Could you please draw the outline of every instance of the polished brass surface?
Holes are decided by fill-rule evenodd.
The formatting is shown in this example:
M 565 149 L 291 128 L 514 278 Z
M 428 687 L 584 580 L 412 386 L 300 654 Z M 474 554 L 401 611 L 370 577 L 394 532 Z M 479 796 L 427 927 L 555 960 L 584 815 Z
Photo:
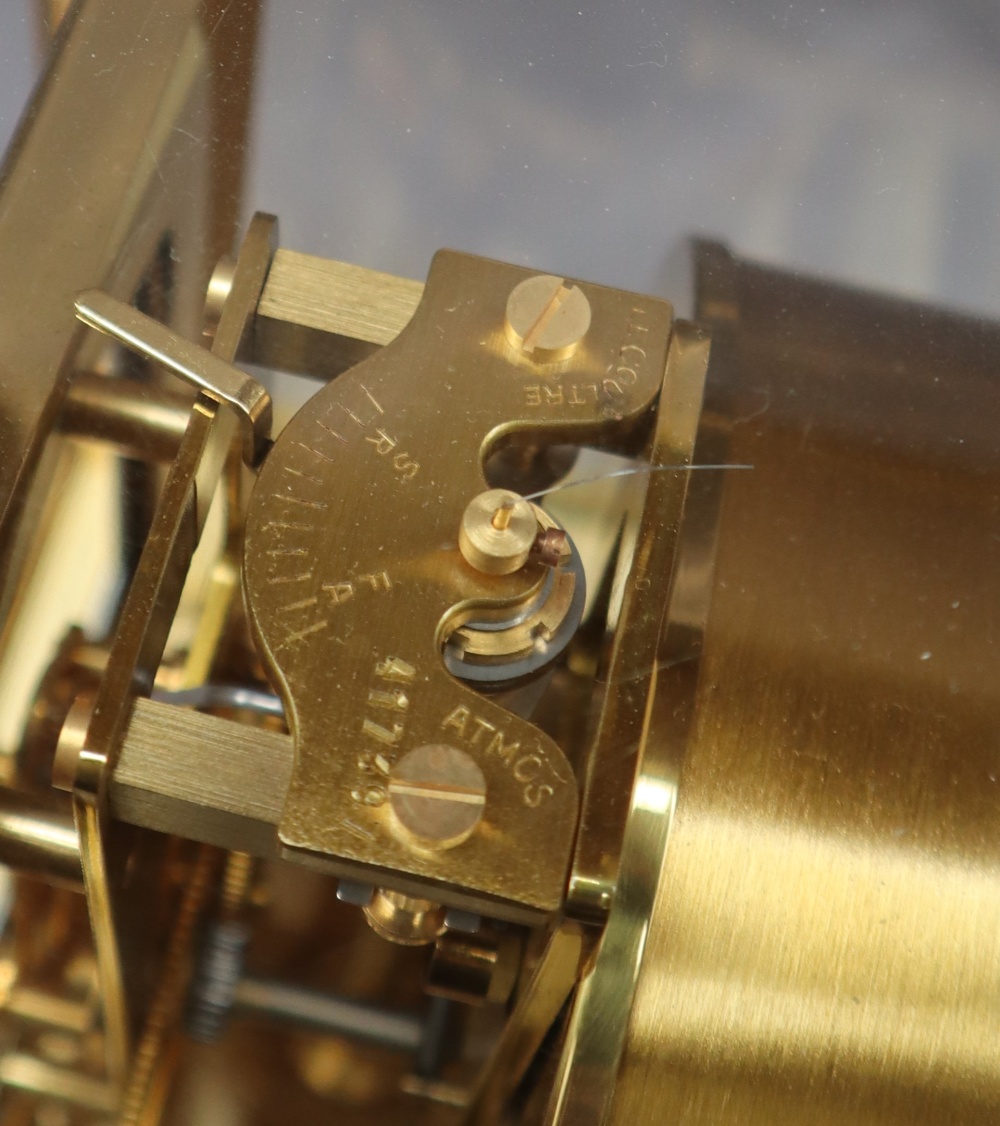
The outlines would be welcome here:
M 642 793 L 635 771 L 646 737 L 650 697 L 655 685 L 657 652 L 673 580 L 677 547 L 691 473 L 685 469 L 692 464 L 710 349 L 709 337 L 701 328 L 685 323 L 676 328 L 668 356 L 656 428 L 649 447 L 650 464 L 657 471 L 650 473 L 633 551 L 627 560 L 616 630 L 604 678 L 605 689 L 585 773 L 580 827 L 567 894 L 567 909 L 584 918 L 600 921 L 607 913 L 618 884 L 619 857 L 628 820 L 645 816 L 633 806 Z M 626 941 L 631 951 L 617 950 L 626 981 L 641 951 L 642 937 L 634 931 Z M 631 862 L 642 866 L 654 841 L 645 839 Z M 635 923 L 644 916 L 642 907 L 627 910 Z
M 188 422 L 190 400 L 180 395 L 166 393 L 157 387 L 124 378 L 112 378 L 89 372 L 82 372 L 75 375 L 69 388 L 59 421 L 60 430 L 82 439 L 111 443 L 127 455 L 168 462 L 175 457 Z
M 74 1001 L 27 986 L 20 985 L 15 982 L 7 990 L 3 999 L 3 1011 L 32 1024 L 38 1024 L 64 1032 L 82 1035 L 94 1029 L 97 1016 L 94 1005 L 84 1002 Z
M 82 693 L 72 701 L 60 730 L 52 760 L 51 779 L 54 788 L 71 794 L 81 765 L 80 760 L 84 752 L 87 739 L 87 731 L 93 716 L 93 698 L 88 694 Z
M 269 666 L 279 683 L 296 746 L 296 762 L 279 831 L 283 844 L 357 864 L 360 879 L 367 865 L 427 881 L 427 896 L 436 899 L 453 884 L 457 863 L 465 892 L 484 893 L 525 919 L 558 907 L 576 821 L 576 784 L 562 750 L 537 728 L 456 682 L 444 671 L 441 642 L 478 607 L 518 600 L 537 579 L 538 563 L 510 576 L 484 576 L 466 564 L 456 546 L 461 513 L 484 484 L 480 462 L 490 447 L 515 430 L 582 438 L 623 431 L 647 412 L 659 387 L 670 328 L 670 306 L 648 299 L 587 286 L 595 315 L 587 343 L 555 378 L 511 351 L 502 331 L 506 297 L 527 271 L 443 251 L 435 259 L 420 306 L 403 335 L 316 395 L 280 435 L 259 476 L 248 513 L 245 587 L 252 623 Z M 483 820 L 466 842 L 442 856 L 403 844 L 390 829 L 384 773 L 409 748 L 443 740 L 473 753 L 487 779 L 488 797 Z M 393 689 L 407 701 L 387 707 L 382 698 Z
M 148 700 L 137 699 L 109 785 L 108 801 L 115 820 L 270 859 L 279 853 L 277 829 L 292 771 L 293 743 L 289 736 Z M 448 904 L 467 911 L 505 914 L 503 904 L 456 884 L 443 897 Z M 399 872 L 381 872 L 378 878 L 403 894 L 418 897 L 424 884 Z M 309 857 L 293 854 L 291 859 L 308 861 Z
M 244 459 L 251 467 L 258 462 L 270 436 L 272 413 L 270 396 L 260 384 L 200 345 L 186 340 L 138 310 L 94 289 L 77 295 L 75 305 L 78 318 L 90 327 L 111 336 L 125 346 L 167 369 L 209 397 L 234 409 L 244 429 Z
M 91 921 L 100 982 L 105 1040 L 104 1054 L 107 1076 L 116 1092 L 120 1092 L 128 1071 L 132 1032 L 123 961 L 112 897 L 110 876 L 104 850 L 105 837 L 97 807 L 74 796 L 73 803 L 74 822 L 80 843 L 81 860 L 88 913 Z
M 205 310 L 205 324 L 204 335 L 214 339 L 222 314 L 231 292 L 235 273 L 235 260 L 228 255 L 224 255 L 217 264 L 211 275 L 206 293 Z
M 391 942 L 406 946 L 421 946 L 431 944 L 444 928 L 445 911 L 439 904 L 423 899 L 412 897 L 387 889 L 377 889 L 369 902 L 363 909 L 365 917 L 377 934 Z
M 568 907 L 586 914 L 605 905 L 611 910 L 595 957 L 580 983 L 570 1018 L 564 1051 L 548 1111 L 548 1122 L 606 1122 L 615 1090 L 614 1078 L 624 1057 L 632 1007 L 637 1001 L 637 980 L 646 960 L 650 918 L 661 875 L 676 802 L 677 749 L 671 731 L 655 727 L 653 706 L 659 686 L 657 657 L 674 587 L 674 547 L 682 531 L 690 475 L 682 467 L 692 464 L 709 358 L 709 338 L 701 328 L 683 322 L 676 325 L 664 377 L 664 389 L 651 451 L 652 464 L 680 468 L 650 475 L 634 560 L 628 574 L 618 629 L 609 669 L 609 685 L 591 760 L 584 809 L 593 818 L 582 832 L 572 874 Z M 614 753 L 617 762 L 637 763 L 633 784 L 630 770 L 608 772 L 608 755 Z M 684 698 L 672 692 L 668 703 L 673 720 L 683 712 Z M 616 819 L 626 815 L 620 836 Z
M 569 908 L 588 920 L 608 919 L 595 955 L 584 971 L 561 1046 L 548 1117 L 557 1122 L 647 1120 L 650 1105 L 665 1106 L 694 1121 L 800 1121 L 803 1104 L 822 1122 L 989 1121 L 995 1103 L 987 1028 L 997 961 L 989 872 L 963 861 L 910 860 L 906 846 L 853 851 L 866 823 L 845 819 L 836 806 L 852 783 L 813 777 L 815 756 L 799 767 L 798 786 L 813 781 L 807 816 L 851 829 L 849 849 L 817 833 L 745 815 L 766 788 L 787 785 L 787 755 L 777 776 L 767 766 L 792 697 L 770 704 L 717 686 L 731 681 L 715 668 L 732 627 L 757 661 L 761 640 L 793 642 L 801 659 L 805 623 L 817 620 L 817 603 L 794 591 L 790 572 L 754 556 L 762 519 L 749 483 L 739 518 L 724 506 L 713 582 L 714 494 L 729 495 L 762 475 L 771 513 L 778 484 L 804 446 L 786 410 L 775 433 L 737 445 L 725 421 L 735 410 L 717 396 L 703 415 L 700 461 L 750 466 L 693 486 L 694 437 L 709 346 L 704 330 L 683 323 L 673 329 L 655 429 L 644 453 L 654 465 L 630 550 L 622 554 L 616 637 L 610 643 L 591 757 L 585 761 L 584 825 L 573 866 Z M 294 737 L 140 700 L 127 726 L 108 792 L 112 812 L 124 820 L 274 856 L 285 788 L 294 768 Z M 488 961 L 474 939 L 443 930 L 445 915 L 421 874 L 370 864 L 363 868 L 333 854 L 328 869 L 387 875 L 368 912 L 386 938 L 436 944 L 431 986 L 467 1003 L 481 993 Z M 533 990 L 525 984 L 471 1103 L 476 1121 L 497 1121 L 579 976 L 580 943 L 541 1005 L 523 1015 Z M 936 460 L 937 495 L 926 472 L 909 467 L 889 486 L 883 460 L 860 457 L 854 449 L 850 473 L 863 464 L 880 489 L 855 490 L 875 512 L 866 529 L 867 583 L 876 572 L 886 530 L 885 505 L 905 511 L 913 473 L 923 502 L 922 519 L 946 522 L 954 544 L 963 542 L 949 478 L 965 480 L 967 451 Z M 783 504 L 798 504 L 792 526 L 807 527 L 807 503 L 843 447 L 810 432 L 808 449 L 817 473 L 784 490 Z M 742 321 L 716 325 L 715 378 L 731 378 L 735 341 L 764 353 L 766 337 Z M 398 656 L 375 700 L 408 716 L 413 665 Z M 392 781 L 407 758 L 385 758 L 386 828 L 405 844 L 420 832 L 400 834 L 394 798 L 413 798 L 408 777 L 395 795 Z M 495 907 L 488 894 L 456 879 L 438 882 L 445 902 Z M 952 1088 L 920 1086 L 915 1070 L 950 1058 Z M 773 634 L 753 615 L 741 626 L 749 580 L 732 576 L 753 572 L 754 602 L 770 606 Z M 825 1057 L 852 1078 L 844 1092 L 817 1084 L 814 1070 Z M 771 738 L 752 753 L 742 735 L 745 714 L 771 727 Z M 841 569 L 810 556 L 812 584 L 835 572 L 841 593 L 850 588 Z M 738 793 L 720 782 L 716 756 L 725 752 L 726 774 L 741 776 Z M 937 1027 L 950 1028 L 948 1056 L 927 1029 L 931 1010 Z M 839 1012 L 839 992 L 849 988 L 863 1013 Z M 899 934 L 877 930 L 874 909 L 889 911 Z M 624 762 L 638 762 L 638 783 L 630 794 Z M 733 1008 L 733 972 L 750 1007 Z M 935 457 L 932 432 L 915 430 L 928 457 Z M 907 817 L 897 788 L 884 810 Z M 349 606 L 360 589 L 351 582 L 334 605 Z M 326 863 L 297 848 L 284 854 L 305 863 Z M 826 400 L 819 418 L 837 420 L 837 402 Z M 916 786 L 912 810 L 926 807 L 927 789 Z M 767 917 L 748 906 L 749 895 L 764 897 Z M 431 1092 L 437 1081 L 412 1081 L 407 1090 Z M 489 522 L 504 522 L 507 508 L 490 506 Z M 935 655 L 932 647 L 915 654 L 919 669 Z M 846 724 L 854 748 L 859 745 L 857 719 Z M 919 559 L 918 541 L 908 541 L 907 559 Z M 909 1029 L 903 1047 L 893 1037 L 899 1026 Z M 770 361 L 775 380 L 790 369 Z M 779 597 L 793 608 L 774 612 Z M 935 849 L 948 844 L 936 829 Z M 865 626 L 880 629 L 879 612 Z
M 75 451 L 67 458 L 68 443 L 48 438 L 56 410 L 78 364 L 110 384 L 134 388 L 133 375 L 147 380 L 150 374 L 86 338 L 72 318 L 72 292 L 92 285 L 150 308 L 184 333 L 200 327 L 201 296 L 217 238 L 230 239 L 233 227 L 232 197 L 210 185 L 205 171 L 217 147 L 202 136 L 206 109 L 221 90 L 207 91 L 206 72 L 214 34 L 227 45 L 219 54 L 234 61 L 232 23 L 250 10 L 246 3 L 229 3 L 203 26 L 200 5 L 182 0 L 124 10 L 101 0 L 77 3 L 61 29 L 52 66 L 29 109 L 3 171 L 0 206 L 0 288 L 4 291 L 5 317 L 0 336 L 0 383 L 4 387 L 0 427 L 0 485 L 2 578 L 0 646 L 5 665 L 44 671 L 50 638 L 62 635 L 47 622 L 33 634 L 25 609 L 44 607 L 44 584 L 53 572 L 39 546 L 47 530 L 66 525 L 58 504 L 85 506 L 99 500 L 82 569 L 86 573 L 94 552 L 113 555 L 104 514 L 117 498 L 98 494 L 114 473 L 110 451 Z M 51 1100 L 64 1100 L 75 1124 L 82 1106 L 105 1114 L 117 1102 L 128 1036 L 122 1011 L 122 977 L 103 840 L 115 860 L 148 884 L 145 899 L 163 896 L 164 889 L 113 826 L 108 838 L 97 809 L 79 809 L 76 827 L 47 842 L 70 858 L 70 840 L 79 835 L 94 929 L 103 978 L 103 1027 L 89 1027 L 79 1040 L 39 1037 L 33 1060 L 34 1033 L 20 1034 L 6 1020 L 36 1021 L 37 1011 L 20 1003 L 31 994 L 19 985 L 5 1011 L 4 1044 L 12 1034 L 27 1050 L 16 1056 L 6 1050 L 0 1065 L 4 1090 L 38 1091 L 38 1121 L 60 1120 Z M 62 891 L 43 900 L 28 880 L 17 882 L 14 917 L 32 933 L 31 943 L 19 952 L 20 963 L 48 975 L 57 990 L 78 988 L 81 915 Z M 61 422 L 148 457 L 147 437 L 178 445 L 174 419 L 91 399 L 89 421 L 69 409 Z M 156 945 L 125 945 L 126 977 L 153 977 Z M 232 98 L 219 133 L 242 144 L 243 126 Z M 142 524 L 141 505 L 129 494 L 123 515 Z M 240 178 L 243 155 L 230 152 L 226 176 Z M 6 823 L 25 846 L 24 817 Z M 13 724 L 12 698 L 5 695 L 2 708 L 8 728 Z M 59 588 L 50 598 L 49 619 L 58 619 Z M 78 473 L 69 491 L 63 469 L 73 463 Z M 66 546 L 66 569 L 75 571 L 75 547 Z M 28 783 L 37 786 L 39 762 L 32 762 Z M 132 888 L 129 895 L 141 913 L 144 896 Z M 154 378 L 146 385 L 150 402 L 159 395 Z M 80 477 L 92 477 L 99 488 L 81 487 Z M 107 1071 L 101 1065 L 102 1039 L 108 1048 Z M 63 631 L 76 621 L 67 608 Z M 152 928 L 162 910 L 149 913 Z M 144 471 L 130 474 L 134 486 Z
M 208 113 L 195 136 L 203 145 L 210 169 L 207 187 L 209 229 L 205 244 L 207 267 L 210 272 L 222 256 L 232 254 L 239 223 L 245 212 L 245 192 L 260 40 L 259 33 L 263 4 L 258 0 L 201 0 L 198 17 L 207 52 Z
M 150 691 L 192 556 L 204 527 L 235 428 L 233 417 L 219 411 L 220 402 L 202 394 L 193 404 L 188 427 L 161 494 L 154 522 L 119 622 L 119 629 L 95 703 L 74 783 L 75 790 L 102 803 L 107 786 L 106 765 L 113 769 L 134 698 Z M 241 402 L 241 417 L 251 425 L 244 442 L 244 456 L 254 456 L 270 424 L 270 401 L 264 390 L 228 365 L 245 334 L 270 258 L 270 222 L 265 216 L 261 236 L 247 238 L 237 264 L 227 306 L 223 311 L 210 353 L 175 336 L 137 312 L 118 305 L 101 293 L 83 302 L 85 313 L 111 332 L 115 327 L 102 310 L 123 318 L 122 333 L 141 351 L 147 349 L 165 364 L 226 377 L 219 397 L 230 395 Z M 131 325 L 152 333 L 152 345 L 135 338 Z
M 508 1001 L 520 970 L 522 944 L 517 934 L 510 930 L 501 930 L 481 924 L 474 933 L 447 930 L 436 939 L 433 956 L 428 968 L 426 990 L 433 995 L 473 1005 L 488 1003 L 503 1004 Z
M 68 808 L 3 787 L 0 791 L 0 863 L 20 872 L 32 874 L 46 881 L 82 890 L 79 843 L 76 830 Z
M 134 8 L 108 19 L 110 6 L 92 0 L 76 8 L 56 61 L 14 152 L 5 182 L 4 219 L 18 226 L 16 237 L 4 230 L 2 253 L 16 258 L 16 285 L 4 299 L 11 314 L 3 346 L 3 366 L 11 362 L 46 408 L 34 420 L 6 394 L 3 413 L 6 423 L 24 427 L 28 446 L 17 488 L 28 483 L 35 449 L 42 441 L 71 370 L 69 351 L 80 343 L 80 327 L 71 322 L 71 290 L 99 284 L 121 297 L 136 294 L 167 253 L 180 264 L 169 272 L 182 291 L 165 295 L 173 324 L 189 328 L 199 307 L 205 247 L 204 211 L 200 201 L 206 149 L 192 130 L 204 103 L 204 53 L 195 4 L 168 3 L 151 13 Z M 104 1085 L 106 1103 L 126 1072 L 129 1034 L 122 960 L 99 810 L 75 798 L 80 850 L 101 971 L 108 1085 Z M 68 1073 L 64 1081 L 48 1076 L 47 1088 L 75 1090 L 98 1079 Z M 193 201 L 180 210 L 168 187 L 182 177 Z M 3 440 L 4 458 L 19 455 L 16 437 Z M 99 135 L 80 127 L 81 117 L 102 122 Z M 127 858 L 117 834 L 111 850 L 122 865 Z M 17 301 L 28 302 L 30 318 L 17 315 Z M 5 590 L 10 592 L 15 571 L 7 570 Z M 99 362 L 105 371 L 113 361 L 102 352 Z M 142 947 L 137 944 L 126 952 L 138 960 Z M 84 350 L 93 358 L 98 352 L 85 341 Z M 114 84 L 100 77 L 115 69 Z M 41 155 L 48 150 L 54 163 L 49 167 Z
M 447 666 L 456 675 L 473 679 L 493 675 L 501 684 L 507 676 L 516 682 L 518 669 L 537 672 L 556 661 L 579 624 L 585 597 L 583 569 L 565 533 L 545 511 L 531 503 L 535 533 L 527 558 L 545 568 L 536 587 L 518 603 L 498 609 L 480 608 L 472 619 L 449 634 L 446 647 Z M 497 518 L 511 519 L 512 506 L 498 508 L 489 520 L 490 528 Z M 489 506 L 477 517 L 482 521 L 488 514 Z M 475 506 L 479 498 L 475 498 L 466 514 Z M 484 673 L 486 668 L 493 669 L 493 674 Z M 508 491 L 494 490 L 502 495 Z
M 278 854 L 279 844 L 276 831 L 293 768 L 293 744 L 290 736 L 144 699 L 137 699 L 109 785 L 108 798 L 112 817 L 122 822 L 272 859 Z M 473 912 L 502 912 L 502 908 L 490 898 L 457 886 L 447 889 L 447 904 Z M 396 890 L 417 898 L 424 884 L 397 872 L 384 872 L 379 876 Z
M 264 212 L 256 212 L 251 219 L 236 260 L 226 271 L 225 293 L 213 292 L 211 284 L 206 299 L 206 322 L 211 328 L 211 355 L 225 364 L 231 364 L 246 350 L 255 331 L 259 303 L 276 254 L 278 226 L 276 217 Z M 271 415 L 270 398 L 261 386 L 254 387 L 249 377 L 239 373 L 242 379 L 234 379 L 230 389 L 237 402 L 237 409 L 248 417 L 253 426 L 255 444 L 270 437 Z M 212 277 L 217 278 L 218 267 Z
M 127 14 L 104 0 L 87 0 L 74 5 L 53 45 L 48 70 L 24 116 L 4 165 L 0 231 L 5 314 L 0 351 L 4 400 L 0 461 L 19 474 L 16 492 L 0 502 L 8 510 L 1 522 L 0 656 L 5 757 L 12 753 L 27 684 L 42 674 L 67 630 L 99 615 L 100 587 L 116 581 L 117 551 L 128 541 L 111 526 L 119 502 L 128 522 L 144 529 L 153 505 L 155 470 L 132 465 L 118 478 L 112 451 L 74 448 L 50 435 L 54 415 L 77 369 L 146 380 L 154 397 L 157 376 L 82 334 L 72 314 L 72 293 L 95 284 L 114 296 L 136 302 L 184 333 L 199 332 L 203 286 L 215 256 L 207 226 L 210 212 L 216 232 L 227 222 L 231 239 L 235 215 L 207 202 L 217 196 L 207 177 L 215 146 L 201 134 L 217 92 L 205 73 L 220 40 L 229 41 L 234 21 L 245 16 L 247 3 L 233 2 L 210 23 L 217 38 L 208 51 L 197 3 L 169 0 L 150 14 L 133 5 Z M 53 542 L 59 537 L 61 552 L 75 561 L 70 580 L 53 562 Z M 246 125 L 231 111 L 224 134 L 231 139 Z M 227 175 L 238 175 L 243 160 L 231 155 Z
M 39 31 L 39 38 L 45 51 L 49 48 L 51 39 L 56 33 L 70 6 L 70 0 L 34 0 L 34 5 Z
M 563 923 L 547 937 L 544 947 L 532 968 L 530 978 L 519 995 L 488 1065 L 479 1079 L 463 1120 L 463 1126 L 483 1126 L 500 1121 L 506 1102 L 521 1081 L 576 983 L 585 948 L 584 937 L 578 925 L 568 921 Z

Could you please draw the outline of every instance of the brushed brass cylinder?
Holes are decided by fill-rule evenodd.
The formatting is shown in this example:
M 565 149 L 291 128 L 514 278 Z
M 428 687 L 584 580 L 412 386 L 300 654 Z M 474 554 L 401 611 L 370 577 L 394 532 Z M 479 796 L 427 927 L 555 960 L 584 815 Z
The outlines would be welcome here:
M 573 1021 L 550 1118 L 563 1122 L 682 1122 L 687 1126 L 944 1126 L 987 1126 L 1000 1116 L 1000 1059 L 996 1035 L 1000 996 L 1000 708 L 995 662 L 1000 558 L 999 327 L 976 320 L 804 279 L 738 261 L 716 245 L 698 251 L 698 319 L 712 324 L 713 350 L 697 461 L 748 463 L 752 470 L 693 481 L 644 754 L 660 773 L 641 774 L 632 812 L 672 818 L 662 865 L 621 871 L 618 901 L 634 902 L 639 884 L 648 888 L 652 909 L 641 965 L 615 968 L 630 1010 L 622 1054 L 580 1053 Z M 615 905 L 604 942 L 624 925 Z

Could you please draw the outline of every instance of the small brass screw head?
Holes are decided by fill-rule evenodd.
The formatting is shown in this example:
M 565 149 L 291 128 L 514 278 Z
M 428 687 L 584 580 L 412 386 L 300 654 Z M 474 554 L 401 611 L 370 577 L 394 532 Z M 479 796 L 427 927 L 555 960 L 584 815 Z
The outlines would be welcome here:
M 466 752 L 444 744 L 430 744 L 418 747 L 404 755 L 391 769 L 388 785 L 389 804 L 402 837 L 424 847 L 443 849 L 452 848 L 466 840 L 482 819 L 486 798 L 486 780 L 480 767 Z
M 574 351 L 589 329 L 591 318 L 591 308 L 588 298 L 578 286 L 566 285 L 564 279 L 549 275 L 538 275 L 521 281 L 512 291 L 507 301 L 505 328 L 507 339 L 514 348 L 539 363 L 550 363 L 565 359 Z

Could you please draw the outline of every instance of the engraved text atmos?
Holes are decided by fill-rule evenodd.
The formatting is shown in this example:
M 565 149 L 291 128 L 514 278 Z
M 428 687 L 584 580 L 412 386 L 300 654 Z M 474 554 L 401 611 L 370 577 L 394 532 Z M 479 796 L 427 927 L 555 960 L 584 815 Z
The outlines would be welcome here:
M 455 708 L 442 720 L 441 728 L 468 746 L 478 750 L 485 758 L 496 757 L 501 760 L 516 782 L 521 785 L 522 800 L 527 807 L 536 808 L 555 793 L 555 788 L 564 781 L 556 774 L 540 744 L 524 750 L 520 742 L 508 742 L 506 734 L 494 724 L 474 714 L 468 706 L 460 705 Z

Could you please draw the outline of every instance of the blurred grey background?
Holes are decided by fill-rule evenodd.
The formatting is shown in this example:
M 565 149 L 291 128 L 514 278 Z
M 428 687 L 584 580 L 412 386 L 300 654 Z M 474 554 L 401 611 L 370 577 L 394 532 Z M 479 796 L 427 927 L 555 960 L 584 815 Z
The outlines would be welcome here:
M 284 245 L 421 278 L 435 249 L 448 245 L 614 285 L 663 292 L 667 257 L 691 233 L 721 236 L 746 255 L 1000 315 L 1000 6 L 993 0 L 662 0 L 658 2 L 571 0 L 265 0 L 248 206 L 279 213 Z M 0 140 L 6 142 L 41 64 L 31 0 L 0 2 Z

